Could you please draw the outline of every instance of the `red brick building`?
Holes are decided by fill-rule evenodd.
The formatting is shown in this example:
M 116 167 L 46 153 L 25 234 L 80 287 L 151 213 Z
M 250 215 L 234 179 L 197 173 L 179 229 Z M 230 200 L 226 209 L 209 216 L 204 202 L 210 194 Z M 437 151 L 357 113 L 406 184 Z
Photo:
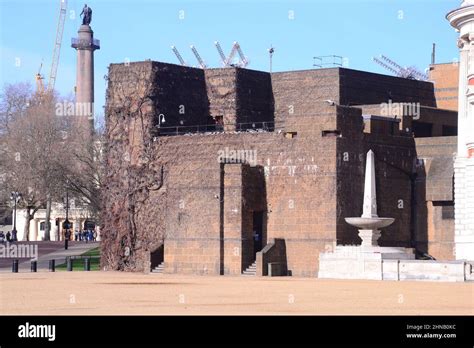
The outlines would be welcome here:
M 361 215 L 366 151 L 372 148 L 376 157 L 378 214 L 396 218 L 395 223 L 384 230 L 379 243 L 384 246 L 416 247 L 420 255 L 429 252 L 435 257 L 451 258 L 453 223 L 447 210 L 452 198 L 448 186 L 442 198 L 429 187 L 437 180 L 448 183 L 451 171 L 432 174 L 418 153 L 418 149 L 436 167 L 438 151 L 427 152 L 427 142 L 419 143 L 416 138 L 431 139 L 432 148 L 440 147 L 445 166 L 452 167 L 449 154 L 456 130 L 456 112 L 437 108 L 434 86 L 430 83 L 340 68 L 270 73 L 239 68 L 199 69 L 149 61 L 126 64 L 112 64 L 109 69 L 106 118 L 108 147 L 107 154 L 108 174 L 104 195 L 105 202 L 102 231 L 103 266 L 110 268 L 140 270 L 162 264 L 159 269 L 167 273 L 219 274 L 234 275 L 255 270 L 257 274 L 290 274 L 300 276 L 317 276 L 318 254 L 338 244 L 359 244 L 357 230 L 346 223 L 343 218 Z M 151 183 L 147 186 L 138 184 L 145 179 Z

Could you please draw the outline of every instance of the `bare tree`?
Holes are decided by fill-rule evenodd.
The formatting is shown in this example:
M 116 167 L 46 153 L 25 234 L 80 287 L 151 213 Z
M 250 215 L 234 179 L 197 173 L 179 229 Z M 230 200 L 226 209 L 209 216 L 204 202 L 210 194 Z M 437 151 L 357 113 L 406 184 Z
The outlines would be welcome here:
M 24 115 L 29 106 L 30 101 L 33 95 L 31 84 L 25 83 L 19 83 L 17 84 L 6 84 L 3 89 L 2 93 L 0 95 L 0 135 L 8 132 L 9 126 L 15 119 Z
M 0 168 L 5 183 L 1 189 L 8 192 L 13 190 L 21 192 L 23 198 L 19 206 L 26 209 L 26 222 L 24 238 L 28 238 L 29 223 L 40 208 L 46 208 L 45 240 L 50 240 L 50 220 L 52 202 L 61 202 L 66 188 L 70 190 L 72 196 L 95 214 L 100 204 L 101 169 L 99 152 L 101 144 L 100 139 L 93 140 L 90 129 L 74 115 L 59 114 L 57 110 L 58 97 L 53 95 L 41 96 L 31 93 L 29 89 L 21 85 L 7 85 L 2 96 L 1 106 L 5 106 L 2 116 L 5 126 L 0 134 L 0 149 L 1 153 Z

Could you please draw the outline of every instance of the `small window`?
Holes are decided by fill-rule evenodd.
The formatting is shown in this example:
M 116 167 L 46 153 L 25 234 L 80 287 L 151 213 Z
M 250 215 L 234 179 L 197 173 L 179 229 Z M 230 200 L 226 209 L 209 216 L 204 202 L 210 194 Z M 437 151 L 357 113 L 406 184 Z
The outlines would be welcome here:
M 457 134 L 457 127 L 453 126 L 442 125 L 442 135 L 445 136 L 456 136 Z
M 441 211 L 441 219 L 444 220 L 451 220 L 455 218 L 454 203 L 455 202 L 449 201 L 433 201 L 433 206 L 438 207 L 440 207 Z
M 45 231 L 45 227 L 46 223 L 45 221 L 41 221 L 39 227 L 40 231 Z
M 322 137 L 340 137 L 341 135 L 341 131 L 337 130 L 323 130 L 322 133 Z
M 442 208 L 442 219 L 445 220 L 449 220 L 454 219 L 454 205 L 443 205 Z

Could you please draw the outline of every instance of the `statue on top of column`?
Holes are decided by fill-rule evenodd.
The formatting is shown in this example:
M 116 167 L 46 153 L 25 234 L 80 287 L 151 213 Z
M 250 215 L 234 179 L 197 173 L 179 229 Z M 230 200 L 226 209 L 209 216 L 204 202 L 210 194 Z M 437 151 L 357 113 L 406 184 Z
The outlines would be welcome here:
M 82 25 L 88 25 L 91 23 L 92 17 L 92 9 L 85 4 L 83 9 L 80 15 L 80 16 L 84 15 Z

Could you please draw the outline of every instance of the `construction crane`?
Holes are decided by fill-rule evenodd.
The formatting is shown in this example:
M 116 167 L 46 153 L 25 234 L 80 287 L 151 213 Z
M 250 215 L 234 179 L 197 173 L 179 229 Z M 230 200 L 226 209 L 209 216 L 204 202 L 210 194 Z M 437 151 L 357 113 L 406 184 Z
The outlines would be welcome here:
M 396 76 L 404 78 L 418 80 L 425 81 L 429 79 L 427 75 L 420 71 L 414 66 L 407 67 L 405 68 L 389 58 L 381 54 L 380 59 L 373 57 L 373 61 L 395 74 Z
M 203 69 L 207 68 L 207 66 L 206 64 L 201 57 L 198 52 L 195 46 L 191 45 L 190 47 L 199 64 L 199 66 Z
M 65 19 L 67 10 L 67 0 L 60 0 L 60 11 L 57 28 L 55 43 L 53 51 L 53 56 L 51 68 L 47 90 L 48 93 L 53 92 L 55 84 L 57 75 L 57 71 L 59 62 L 61 46 L 64 28 Z
M 182 66 L 187 66 L 186 62 L 184 60 L 179 52 L 175 46 L 171 46 L 171 48 L 177 58 Z

